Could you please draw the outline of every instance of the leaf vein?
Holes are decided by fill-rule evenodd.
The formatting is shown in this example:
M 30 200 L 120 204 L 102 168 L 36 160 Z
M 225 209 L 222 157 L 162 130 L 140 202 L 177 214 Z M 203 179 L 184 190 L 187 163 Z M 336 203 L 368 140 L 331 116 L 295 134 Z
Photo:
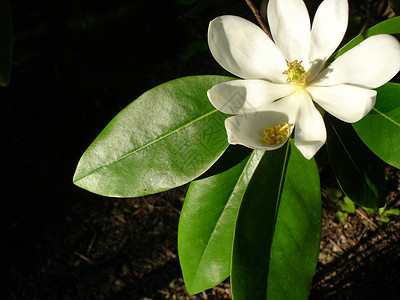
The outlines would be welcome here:
M 385 114 L 380 111 L 374 107 L 373 110 L 375 111 L 382 116 L 388 120 L 393 123 L 397 126 L 400 127 L 400 124 L 396 122 L 396 121 L 389 117 Z
M 208 241 L 200 259 L 199 263 L 197 266 L 195 274 L 193 277 L 194 282 L 196 278 L 199 270 L 206 253 L 209 248 L 210 241 L 212 240 L 215 233 L 215 229 L 219 223 L 222 216 L 232 197 L 233 193 L 236 189 L 241 181 L 249 166 L 252 159 L 253 159 L 257 152 L 253 151 L 249 159 L 244 167 L 242 172 L 239 177 L 235 185 L 232 190 L 231 195 L 228 199 L 219 217 L 218 218 L 208 239 Z
M 102 169 L 118 162 L 124 159 L 129 156 L 134 154 L 150 146 L 155 143 L 160 141 L 168 137 L 182 129 L 187 127 L 213 114 L 219 111 L 215 109 L 179 127 L 174 130 L 162 135 L 156 139 L 153 140 L 144 145 L 125 154 L 119 157 L 111 162 L 105 164 L 94 169 L 88 173 L 75 180 L 75 182 L 77 182 L 81 180 L 86 177 L 87 177 L 101 169 Z

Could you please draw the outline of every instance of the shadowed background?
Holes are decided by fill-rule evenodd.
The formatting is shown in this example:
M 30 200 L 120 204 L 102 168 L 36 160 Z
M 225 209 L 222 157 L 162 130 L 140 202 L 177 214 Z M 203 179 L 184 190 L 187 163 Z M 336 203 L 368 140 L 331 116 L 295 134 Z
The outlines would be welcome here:
M 118 112 L 147 90 L 161 83 L 183 76 L 207 74 L 226 74 L 213 59 L 207 48 L 206 38 L 208 22 L 219 15 L 231 13 L 255 21 L 245 1 L 170 0 L 153 2 L 116 0 L 112 1 L 28 1 L 16 0 L 11 2 L 14 31 L 14 46 L 13 69 L 10 86 L 0 89 L 0 113 L 2 125 L 3 147 L 2 174 L 3 198 L 0 202 L 3 225 L 0 236 L 2 252 L 0 259 L 3 276 L 0 293 L 2 299 L 129 299 L 185 297 L 176 248 L 177 223 L 186 187 L 159 195 L 135 199 L 113 199 L 91 194 L 73 185 L 72 176 L 81 155 L 97 135 Z M 221 299 L 230 297 L 229 284 L 224 283 L 217 288 L 192 299 Z M 365 1 L 351 1 L 353 14 L 365 15 L 379 0 L 368 6 Z M 315 299 L 325 299 L 334 287 L 344 283 L 341 278 L 331 287 L 315 286 Z M 388 242 L 391 250 L 390 261 L 394 268 L 399 266 L 399 248 Z M 393 191 L 398 187 L 398 177 L 393 176 Z M 334 272 L 326 266 L 322 274 Z M 391 274 L 389 281 L 400 283 Z M 384 259 L 377 255 L 378 262 Z M 331 269 L 336 270 L 339 262 Z M 391 264 L 383 263 L 386 268 Z

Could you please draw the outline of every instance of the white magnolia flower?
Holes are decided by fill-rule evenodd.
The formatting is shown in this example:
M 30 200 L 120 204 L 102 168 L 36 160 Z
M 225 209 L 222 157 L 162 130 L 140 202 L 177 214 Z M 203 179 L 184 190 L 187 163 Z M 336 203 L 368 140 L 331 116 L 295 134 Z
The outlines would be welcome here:
M 324 0 L 317 10 L 311 29 L 308 13 L 304 2 L 300 0 L 270 0 L 267 9 L 268 20 L 274 42 L 256 25 L 242 18 L 234 16 L 223 16 L 215 19 L 209 24 L 208 41 L 211 52 L 218 63 L 229 72 L 246 80 L 236 80 L 216 85 L 208 91 L 208 96 L 212 104 L 222 112 L 236 115 L 226 119 L 225 123 L 229 144 L 240 144 L 253 149 L 273 150 L 282 146 L 294 130 L 294 141 L 296 146 L 307 159 L 311 159 L 326 140 L 326 131 L 323 119 L 315 103 L 334 116 L 346 122 L 356 122 L 365 116 L 375 105 L 376 91 L 370 89 L 379 87 L 395 76 L 400 69 L 400 44 L 394 37 L 385 34 L 372 36 L 338 58 L 325 68 L 325 63 L 341 42 L 346 31 L 348 20 L 348 4 L 346 0 Z

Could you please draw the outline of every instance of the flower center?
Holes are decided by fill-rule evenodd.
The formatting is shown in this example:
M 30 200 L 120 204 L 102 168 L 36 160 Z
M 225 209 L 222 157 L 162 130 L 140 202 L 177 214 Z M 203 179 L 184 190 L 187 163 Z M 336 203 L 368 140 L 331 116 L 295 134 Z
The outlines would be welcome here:
M 260 130 L 261 136 L 262 134 L 261 140 L 264 145 L 281 144 L 285 142 L 289 137 L 291 133 L 290 134 L 290 129 L 291 125 L 287 123 L 283 122 L 282 122 L 277 125 L 268 127 L 264 130 Z
M 305 71 L 303 66 L 301 65 L 302 61 L 299 61 L 295 60 L 292 62 L 287 62 L 288 70 L 284 71 L 283 74 L 286 74 L 288 77 L 286 81 L 289 84 L 293 83 L 299 85 L 303 86 L 305 83 L 306 77 L 311 73 Z

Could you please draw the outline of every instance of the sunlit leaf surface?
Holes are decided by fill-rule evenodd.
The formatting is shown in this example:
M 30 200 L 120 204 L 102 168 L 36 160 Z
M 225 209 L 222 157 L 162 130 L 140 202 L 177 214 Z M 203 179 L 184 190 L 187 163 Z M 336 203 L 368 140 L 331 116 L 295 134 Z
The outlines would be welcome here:
M 196 76 L 177 79 L 166 83 L 152 89 L 145 93 L 119 113 L 107 126 L 84 153 L 78 165 L 73 180 L 76 185 L 95 193 L 107 196 L 126 197 L 132 197 L 155 193 L 182 185 L 194 179 L 206 171 L 218 159 L 228 146 L 224 124 L 225 116 L 214 108 L 210 103 L 206 94 L 207 90 L 217 83 L 230 80 L 228 77 L 214 76 Z
M 306 160 L 294 146 L 292 142 L 289 150 L 289 144 L 276 151 L 266 152 L 258 166 L 246 192 L 239 211 L 235 235 L 232 261 L 231 280 L 234 299 L 307 299 L 318 257 L 321 227 L 321 202 L 318 171 L 314 159 Z
M 358 122 L 353 124 L 353 126 L 359 136 L 366 145 L 378 156 L 387 163 L 400 169 L 400 84 L 388 83 L 377 89 L 377 99 L 374 107 L 369 114 Z
M 178 234 L 178 241 L 179 257 L 187 291 L 192 295 L 214 286 L 229 276 L 231 260 L 232 246 L 237 213 L 246 188 L 263 154 L 263 151 L 253 151 L 251 155 L 245 159 L 241 163 L 222 173 L 200 180 L 192 182 L 188 191 L 181 213 Z

